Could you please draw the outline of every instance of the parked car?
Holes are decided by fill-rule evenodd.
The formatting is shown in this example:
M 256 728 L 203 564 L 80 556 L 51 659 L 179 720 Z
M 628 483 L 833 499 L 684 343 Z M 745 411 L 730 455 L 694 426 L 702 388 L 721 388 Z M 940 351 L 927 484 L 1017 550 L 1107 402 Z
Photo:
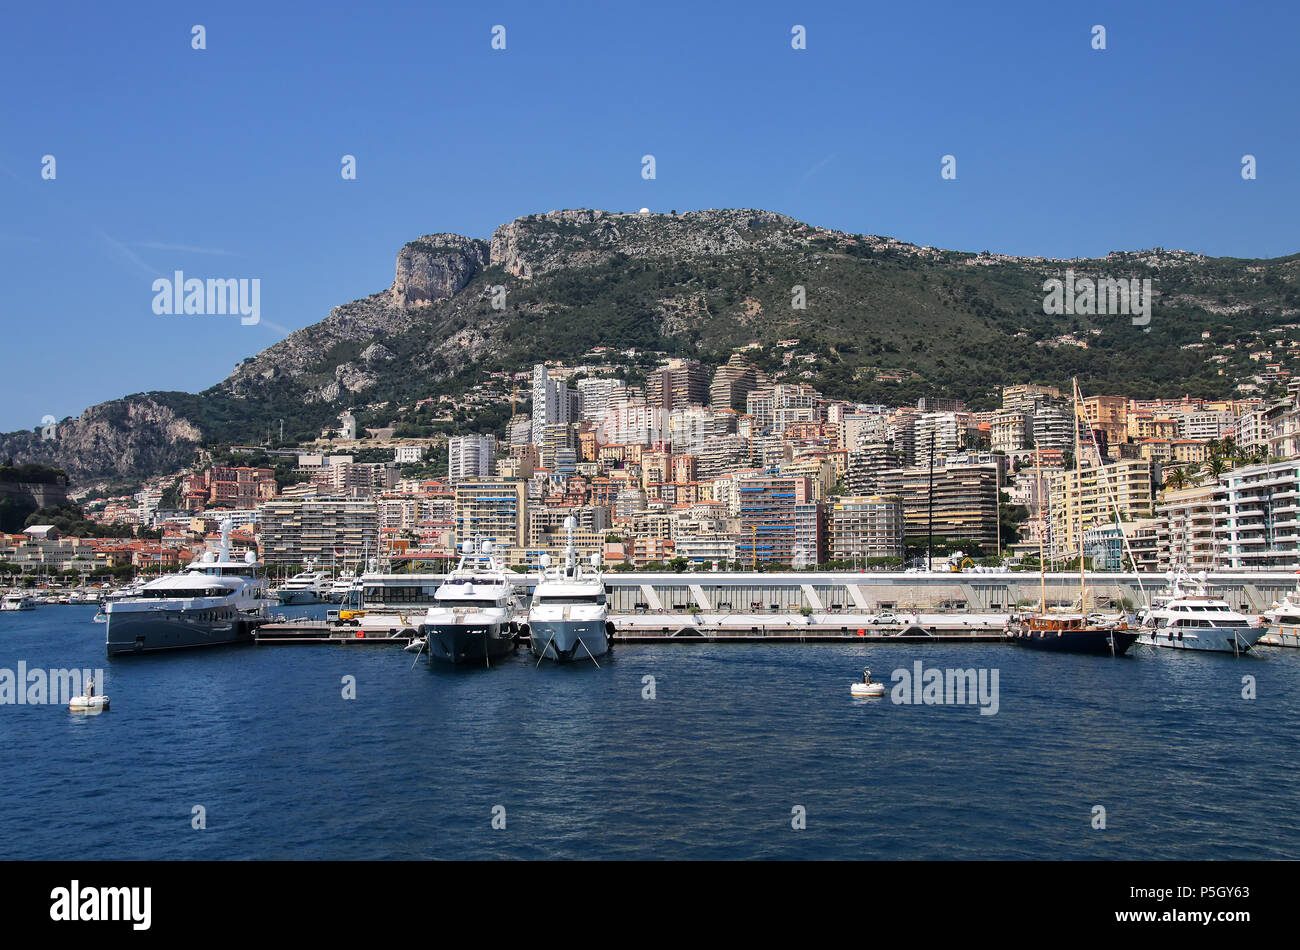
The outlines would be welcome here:
M 885 612 L 875 615 L 870 622 L 874 625 L 885 624 L 893 625 L 901 623 L 900 618 L 895 614 L 891 612 Z

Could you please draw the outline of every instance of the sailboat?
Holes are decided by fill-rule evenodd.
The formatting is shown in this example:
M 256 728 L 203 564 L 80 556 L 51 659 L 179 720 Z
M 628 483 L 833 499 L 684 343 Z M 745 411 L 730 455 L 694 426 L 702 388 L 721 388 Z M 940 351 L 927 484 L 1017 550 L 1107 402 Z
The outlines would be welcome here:
M 1120 655 L 1126 652 L 1137 639 L 1138 632 L 1129 630 L 1125 621 L 1097 622 L 1090 619 L 1087 610 L 1087 593 L 1083 538 L 1082 512 L 1079 508 L 1079 521 L 1076 529 L 1080 574 L 1079 613 L 1049 612 L 1046 602 L 1046 582 L 1042 530 L 1039 536 L 1040 558 L 1040 603 L 1038 612 L 1008 623 L 1007 635 L 1012 642 L 1031 649 L 1060 652 Z M 1075 445 L 1075 469 L 1078 488 L 1082 494 L 1081 461 L 1081 447 L 1079 439 L 1079 393 L 1076 379 L 1073 386 Z M 1041 463 L 1035 449 L 1037 476 L 1041 479 Z M 1040 481 L 1040 504 L 1042 497 Z

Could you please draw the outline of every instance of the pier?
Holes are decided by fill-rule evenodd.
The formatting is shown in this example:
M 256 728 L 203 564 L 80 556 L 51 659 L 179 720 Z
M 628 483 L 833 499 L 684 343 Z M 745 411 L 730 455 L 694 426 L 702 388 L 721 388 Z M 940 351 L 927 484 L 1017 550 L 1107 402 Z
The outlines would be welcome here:
M 264 624 L 257 629 L 254 638 L 257 645 L 311 645 L 327 644 L 368 646 L 373 645 L 405 646 L 411 642 L 411 636 L 394 635 L 337 624 L 331 624 L 324 621 L 299 620 Z
M 876 616 L 856 614 L 742 614 L 657 614 L 611 615 L 617 631 L 615 640 L 626 643 L 685 642 L 954 642 L 1001 642 L 1007 614 L 924 614 L 904 615 L 895 622 L 880 622 Z
M 830 614 L 806 616 L 799 614 L 706 614 L 674 613 L 609 615 L 616 628 L 615 642 L 636 643 L 765 642 L 769 643 L 862 642 L 1003 642 L 1006 614 L 933 614 L 905 615 L 896 622 L 880 623 L 874 615 Z M 393 618 L 393 622 L 368 628 L 308 620 L 271 623 L 259 627 L 255 642 L 264 645 L 407 645 L 413 638 L 404 631 L 412 629 Z

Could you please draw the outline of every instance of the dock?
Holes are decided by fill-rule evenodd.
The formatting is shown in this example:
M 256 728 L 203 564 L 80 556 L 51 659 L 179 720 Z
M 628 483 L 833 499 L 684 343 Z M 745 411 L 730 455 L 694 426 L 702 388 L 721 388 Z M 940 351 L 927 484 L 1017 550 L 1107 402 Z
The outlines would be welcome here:
M 413 638 L 406 636 L 393 636 L 383 633 L 319 621 L 297 621 L 269 623 L 259 627 L 254 636 L 257 645 L 311 645 L 325 644 L 366 646 L 370 645 L 407 646 Z
M 628 643 L 681 642 L 760 642 L 773 643 L 796 642 L 1002 642 L 1007 618 L 1006 614 L 908 614 L 893 622 L 880 623 L 874 615 L 824 613 L 818 614 L 758 613 L 734 614 L 694 613 L 610 615 L 617 629 L 616 640 Z
M 657 614 L 611 614 L 616 630 L 616 643 L 814 643 L 837 642 L 976 643 L 1003 642 L 1007 614 L 914 614 L 883 624 L 871 616 L 847 614 L 695 614 L 687 613 Z M 303 620 L 265 624 L 255 633 L 258 645 L 307 645 L 311 644 L 407 646 L 413 637 L 396 632 L 399 625 L 370 628 Z

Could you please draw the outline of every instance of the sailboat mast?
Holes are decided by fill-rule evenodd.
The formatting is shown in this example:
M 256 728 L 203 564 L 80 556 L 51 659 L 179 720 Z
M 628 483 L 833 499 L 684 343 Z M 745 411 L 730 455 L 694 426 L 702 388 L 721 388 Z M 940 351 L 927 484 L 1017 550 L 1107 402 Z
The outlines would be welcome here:
M 1047 524 L 1044 514 L 1044 501 L 1042 479 L 1041 459 L 1039 447 L 1035 440 L 1035 460 L 1040 527 L 1039 532 L 1040 589 L 1040 615 L 1046 615 L 1046 597 L 1044 547 L 1044 540 Z
M 1074 406 L 1074 425 L 1076 488 L 1075 506 L 1076 514 L 1076 535 L 1080 576 L 1080 611 L 1082 617 L 1086 617 L 1086 579 L 1084 555 L 1082 504 L 1083 489 L 1081 469 L 1081 444 L 1079 434 L 1079 389 L 1076 376 L 1072 381 L 1072 395 Z

